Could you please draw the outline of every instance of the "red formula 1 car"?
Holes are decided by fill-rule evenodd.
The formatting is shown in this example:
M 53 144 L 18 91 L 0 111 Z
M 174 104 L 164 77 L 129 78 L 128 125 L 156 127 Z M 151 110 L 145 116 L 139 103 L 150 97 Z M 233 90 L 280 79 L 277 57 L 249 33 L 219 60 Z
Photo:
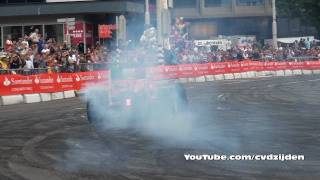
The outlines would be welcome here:
M 185 90 L 182 84 L 181 84 L 174 79 L 158 80 L 151 80 L 146 77 L 144 68 L 126 68 L 118 67 L 110 69 L 111 73 L 109 88 L 93 88 L 89 94 L 87 100 L 87 114 L 89 122 L 99 128 L 100 127 L 107 127 L 109 122 L 124 122 L 128 123 L 143 120 L 147 120 L 151 118 L 174 118 L 179 113 L 185 110 L 187 106 L 187 98 Z

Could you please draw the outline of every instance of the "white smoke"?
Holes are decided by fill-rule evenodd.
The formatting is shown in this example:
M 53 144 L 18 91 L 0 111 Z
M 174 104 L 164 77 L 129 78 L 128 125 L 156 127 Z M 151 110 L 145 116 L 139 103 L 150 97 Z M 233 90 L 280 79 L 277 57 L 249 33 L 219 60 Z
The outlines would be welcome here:
M 226 139 L 222 141 L 223 133 L 218 125 L 215 127 L 206 127 L 206 123 L 201 116 L 206 116 L 210 113 L 205 113 L 200 115 L 191 110 L 185 102 L 183 96 L 173 96 L 181 93 L 178 89 L 172 88 L 166 96 L 161 96 L 157 101 L 155 106 L 144 104 L 144 98 L 150 98 L 150 94 L 155 93 L 162 93 L 164 90 L 155 85 L 153 89 L 149 89 L 149 84 L 157 84 L 159 81 L 149 79 L 145 85 L 146 89 L 134 95 L 130 94 L 133 100 L 137 100 L 133 106 L 135 113 L 127 113 L 121 110 L 126 107 L 118 109 L 111 108 L 110 101 L 113 97 L 122 96 L 116 93 L 120 92 L 113 92 L 111 97 L 109 92 L 117 91 L 117 88 L 112 89 L 108 86 L 101 84 L 90 85 L 85 91 L 84 102 L 88 104 L 93 111 L 91 119 L 96 119 L 97 121 L 91 123 L 91 126 L 95 128 L 99 135 L 108 134 L 109 139 L 105 139 L 107 142 L 114 138 L 117 139 L 119 134 L 113 135 L 113 132 L 122 132 L 126 134 L 133 131 L 137 139 L 150 139 L 153 145 L 144 148 L 164 147 L 193 149 L 196 147 L 202 149 L 211 149 L 214 143 L 222 146 L 226 144 Z M 124 154 L 128 151 L 127 147 L 119 148 L 115 151 L 112 142 L 105 147 L 105 145 L 100 145 L 101 142 L 93 142 L 88 139 L 80 140 L 74 139 L 66 141 L 69 149 L 65 154 L 66 158 L 67 169 L 74 170 L 78 170 L 87 169 L 87 165 L 95 169 L 102 169 L 98 167 L 106 167 L 112 169 L 117 166 L 120 168 L 125 162 L 114 163 L 112 168 L 105 162 L 115 162 L 114 158 Z M 131 79 L 129 84 L 123 83 L 128 92 L 133 92 L 134 88 L 137 83 L 134 77 L 129 73 L 124 73 L 125 79 Z M 116 58 L 120 58 L 118 66 L 122 69 L 126 69 L 127 64 L 120 63 L 128 60 L 121 60 L 125 54 L 123 52 Z M 141 40 L 146 44 L 148 40 L 147 35 L 155 36 L 151 28 L 150 31 L 145 33 Z M 165 81 L 165 86 L 171 87 L 175 86 L 177 82 Z M 147 69 L 146 65 L 142 63 L 134 68 L 143 69 Z M 182 107 L 179 111 L 173 110 L 172 103 L 176 103 L 175 107 Z M 151 46 L 156 48 L 153 39 L 151 39 Z M 117 80 L 113 80 L 112 87 L 117 84 Z M 132 120 L 132 114 L 139 117 Z M 134 96 L 142 96 L 142 99 Z M 142 58 L 148 59 L 147 56 Z M 136 52 L 138 54 L 141 49 Z M 125 58 L 130 60 L 130 58 L 126 57 Z

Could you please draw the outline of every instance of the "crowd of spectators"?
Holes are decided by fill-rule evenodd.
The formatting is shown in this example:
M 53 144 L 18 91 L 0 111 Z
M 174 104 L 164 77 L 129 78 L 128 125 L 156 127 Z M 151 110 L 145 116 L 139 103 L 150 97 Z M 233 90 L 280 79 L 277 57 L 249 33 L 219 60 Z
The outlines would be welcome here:
M 196 46 L 192 41 L 188 41 L 187 24 L 183 18 L 176 18 L 175 23 L 172 27 L 171 40 L 172 44 L 170 49 L 174 50 L 164 50 L 165 58 L 166 62 L 177 63 L 196 63 L 217 62 L 237 60 L 240 61 L 246 59 L 265 61 L 276 60 L 274 61 L 293 60 L 297 61 L 300 60 L 305 60 L 320 59 L 320 52 L 319 41 L 306 38 L 302 38 L 293 42 L 289 43 L 278 43 L 279 48 L 275 49 L 271 46 L 267 44 L 262 46 L 262 43 L 255 42 L 251 42 L 243 46 L 243 44 L 240 45 L 236 43 L 232 44 L 231 47 L 226 48 L 222 48 L 218 46 Z
M 320 49 L 315 40 L 311 41 L 308 39 L 301 39 L 300 41 L 296 41 L 291 44 L 287 44 L 279 43 L 279 48 L 275 49 L 267 45 L 263 46 L 257 43 L 244 47 L 239 47 L 235 46 L 229 49 L 225 50 L 220 49 L 214 46 L 196 46 L 192 43 L 179 42 L 174 51 L 168 53 L 173 55 L 168 56 L 167 61 L 182 63 L 196 63 L 217 62 L 249 59 L 254 60 L 267 61 L 274 60 L 279 61 L 290 60 L 294 61 L 305 60 L 320 59 Z M 169 49 L 164 51 L 170 51 Z
M 147 48 L 142 45 L 136 46 L 135 44 L 129 51 L 127 47 L 117 48 L 113 51 L 107 52 L 105 47 L 97 43 L 95 45 L 84 50 L 84 46 L 82 42 L 77 47 L 69 47 L 66 42 L 62 43 L 58 43 L 52 38 L 45 39 L 40 33 L 38 29 L 34 29 L 32 33 L 21 38 L 15 41 L 11 39 L 10 34 L 6 39 L 4 48 L 0 57 L 0 73 L 8 73 L 8 70 L 4 71 L 4 69 L 10 69 L 10 73 L 22 72 L 26 74 L 51 71 L 58 72 L 65 72 L 86 71 L 92 69 L 92 64 L 111 63 L 117 62 L 127 63 L 158 62 L 155 64 L 176 64 L 217 62 L 230 61 L 239 61 L 249 59 L 264 61 L 277 60 L 275 61 L 292 60 L 297 61 L 301 60 L 320 59 L 320 49 L 315 40 L 303 39 L 290 44 L 279 44 L 279 49 L 273 49 L 270 45 L 263 46 L 257 43 L 253 43 L 252 45 L 243 47 L 233 46 L 229 49 L 223 50 L 215 46 L 197 46 L 191 41 L 187 41 L 184 34 L 177 39 L 172 43 L 170 48 L 164 48 L 160 46 L 152 48 Z
M 44 39 L 44 37 L 40 34 L 38 29 L 34 29 L 32 33 L 16 40 L 12 40 L 9 34 L 6 40 L 4 47 L 1 53 L 0 60 L 0 69 L 2 73 L 8 73 L 9 69 L 11 73 L 23 72 L 25 75 L 37 71 L 73 72 L 76 71 L 86 71 L 87 67 L 81 65 L 87 63 L 97 63 L 105 60 L 103 53 L 103 49 L 99 43 L 92 47 L 87 48 L 84 54 L 84 47 L 82 43 L 75 47 L 71 47 L 67 45 L 67 42 L 59 43 L 54 40 L 56 39 L 50 38 Z

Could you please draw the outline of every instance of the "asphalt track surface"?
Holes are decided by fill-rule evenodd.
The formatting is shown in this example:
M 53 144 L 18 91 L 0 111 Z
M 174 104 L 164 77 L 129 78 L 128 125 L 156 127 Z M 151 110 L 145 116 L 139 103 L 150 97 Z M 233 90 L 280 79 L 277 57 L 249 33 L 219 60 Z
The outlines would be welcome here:
M 186 85 L 190 107 L 196 121 L 195 131 L 205 134 L 204 140 L 200 138 L 180 145 L 176 144 L 167 145 L 165 141 L 159 141 L 155 138 L 143 135 L 134 130 L 113 130 L 103 133 L 98 133 L 87 123 L 85 105 L 77 98 L 34 104 L 25 104 L 0 107 L 0 180 L 96 180 L 141 179 L 150 180 L 154 179 L 177 180 L 224 179 L 320 179 L 320 76 L 298 76 L 300 77 L 267 78 L 248 80 L 237 80 L 190 84 Z M 267 154 L 271 153 L 300 154 L 305 155 L 305 161 L 186 161 L 184 157 L 185 153 L 252 154 Z

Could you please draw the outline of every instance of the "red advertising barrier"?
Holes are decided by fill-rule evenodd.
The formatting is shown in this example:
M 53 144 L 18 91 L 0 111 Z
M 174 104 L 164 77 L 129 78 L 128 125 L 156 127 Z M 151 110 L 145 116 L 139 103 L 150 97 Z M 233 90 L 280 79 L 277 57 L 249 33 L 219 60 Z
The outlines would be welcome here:
M 102 82 L 106 82 L 108 78 L 108 71 L 96 71 L 92 72 L 69 73 L 49 74 L 43 74 L 26 76 L 20 75 L 0 75 L 0 96 L 9 95 L 23 94 L 44 93 L 49 93 L 66 91 L 71 90 L 79 90 L 92 83 Z
M 0 78 L 1 83 L 0 88 L 0 95 L 5 95 L 24 94 L 30 94 L 35 92 L 34 81 L 34 77 L 32 76 L 11 75 L 10 75 L 1 75 Z
M 109 74 L 108 71 L 94 71 L 90 72 L 69 73 L 47 74 L 43 74 L 26 76 L 20 75 L 0 75 L 0 96 L 22 94 L 45 93 L 59 92 L 71 90 L 79 90 L 91 85 L 93 83 L 108 83 Z M 162 66 L 152 67 L 147 69 L 147 77 L 151 79 L 189 78 L 210 75 L 211 75 L 246 72 L 251 71 L 266 71 L 289 70 L 295 70 L 299 69 L 308 70 L 313 70 L 320 69 L 320 61 L 289 62 L 270 62 L 248 61 L 242 61 L 240 62 L 223 62 L 200 64 L 184 64 L 173 66 Z

